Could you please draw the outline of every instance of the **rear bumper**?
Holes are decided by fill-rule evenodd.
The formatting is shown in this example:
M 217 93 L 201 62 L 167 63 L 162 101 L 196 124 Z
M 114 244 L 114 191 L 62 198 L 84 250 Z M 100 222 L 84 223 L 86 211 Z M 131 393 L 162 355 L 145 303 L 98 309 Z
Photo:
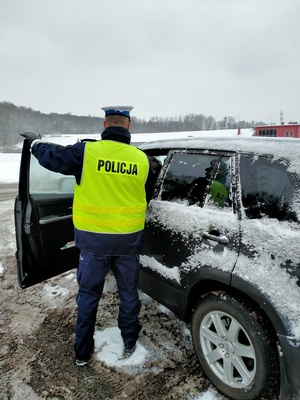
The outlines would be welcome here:
M 278 335 L 279 345 L 278 347 L 280 363 L 281 375 L 281 383 L 280 400 L 300 400 L 300 381 L 299 377 L 300 363 L 300 341 L 293 338 L 282 335 Z

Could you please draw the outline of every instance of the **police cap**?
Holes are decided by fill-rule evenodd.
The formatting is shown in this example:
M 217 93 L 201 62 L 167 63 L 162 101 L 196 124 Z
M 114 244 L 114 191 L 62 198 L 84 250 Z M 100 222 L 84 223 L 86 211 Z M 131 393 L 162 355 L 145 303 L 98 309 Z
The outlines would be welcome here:
M 101 109 L 105 112 L 105 116 L 112 115 L 119 115 L 127 117 L 130 121 L 130 111 L 134 108 L 131 106 L 110 106 L 106 107 L 102 107 Z

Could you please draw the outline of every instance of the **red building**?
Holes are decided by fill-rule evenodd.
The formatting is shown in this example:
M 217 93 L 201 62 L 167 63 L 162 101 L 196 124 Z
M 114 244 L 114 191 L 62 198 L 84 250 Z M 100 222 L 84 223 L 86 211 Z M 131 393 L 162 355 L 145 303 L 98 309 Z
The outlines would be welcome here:
M 284 124 L 278 125 L 269 125 L 259 126 L 255 127 L 255 136 L 272 137 L 287 137 L 300 138 L 300 124 L 294 123 L 290 123 L 285 125 Z

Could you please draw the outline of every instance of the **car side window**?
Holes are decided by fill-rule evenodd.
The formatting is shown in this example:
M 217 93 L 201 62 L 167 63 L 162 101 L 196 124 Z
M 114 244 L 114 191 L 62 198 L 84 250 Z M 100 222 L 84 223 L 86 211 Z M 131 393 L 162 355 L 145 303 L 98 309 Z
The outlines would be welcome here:
M 30 194 L 74 194 L 74 188 L 75 178 L 72 176 L 66 176 L 62 174 L 51 171 L 41 166 L 33 155 L 31 155 L 30 162 L 30 177 L 29 181 L 30 185 L 29 190 Z
M 275 161 L 266 157 L 259 157 L 252 155 L 241 154 L 240 159 L 240 170 L 242 197 L 242 202 L 246 216 L 250 219 L 260 219 L 264 217 L 275 218 L 279 220 L 298 221 L 297 216 L 295 211 L 293 211 L 292 205 L 294 193 L 295 182 L 292 175 L 287 171 L 287 167 L 283 161 Z
M 224 207 L 225 205 L 229 205 L 230 170 L 228 166 L 229 158 L 214 155 L 181 153 L 174 153 L 171 159 L 162 185 L 161 196 L 162 200 L 182 202 L 189 205 L 194 205 L 203 206 L 205 201 L 209 201 L 220 207 Z

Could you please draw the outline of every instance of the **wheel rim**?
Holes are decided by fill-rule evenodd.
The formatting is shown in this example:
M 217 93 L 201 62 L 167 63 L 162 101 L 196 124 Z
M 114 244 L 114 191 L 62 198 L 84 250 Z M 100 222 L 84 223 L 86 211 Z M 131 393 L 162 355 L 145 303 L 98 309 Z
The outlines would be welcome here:
M 216 376 L 226 384 L 234 388 L 243 388 L 251 384 L 256 372 L 256 359 L 254 347 L 250 339 L 245 330 L 239 322 L 231 316 L 223 312 L 215 311 L 206 315 L 200 326 L 200 340 L 202 351 L 209 367 Z

